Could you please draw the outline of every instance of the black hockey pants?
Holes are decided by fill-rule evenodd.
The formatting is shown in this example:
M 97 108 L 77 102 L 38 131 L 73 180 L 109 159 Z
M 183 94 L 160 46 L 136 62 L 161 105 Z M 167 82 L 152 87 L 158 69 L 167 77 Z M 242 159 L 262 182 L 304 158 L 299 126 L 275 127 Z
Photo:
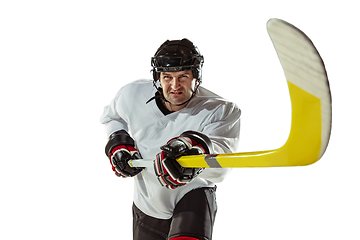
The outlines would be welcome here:
M 133 240 L 167 240 L 171 238 L 182 236 L 194 237 L 205 240 L 211 240 L 212 236 L 214 221 L 217 210 L 216 197 L 215 193 L 216 187 L 211 188 L 201 188 L 193 190 L 188 193 L 179 201 L 174 210 L 172 218 L 167 220 L 154 218 L 143 213 L 133 204 Z

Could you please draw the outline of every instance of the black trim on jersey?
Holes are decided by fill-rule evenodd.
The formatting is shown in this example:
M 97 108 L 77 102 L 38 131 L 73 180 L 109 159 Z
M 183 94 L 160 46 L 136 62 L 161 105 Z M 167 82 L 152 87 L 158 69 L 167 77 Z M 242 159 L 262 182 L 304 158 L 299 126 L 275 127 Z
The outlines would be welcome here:
M 158 107 L 163 114 L 166 115 L 173 113 L 173 112 L 167 109 L 163 103 L 161 99 L 160 94 L 161 93 L 157 92 L 155 94 L 155 100 Z

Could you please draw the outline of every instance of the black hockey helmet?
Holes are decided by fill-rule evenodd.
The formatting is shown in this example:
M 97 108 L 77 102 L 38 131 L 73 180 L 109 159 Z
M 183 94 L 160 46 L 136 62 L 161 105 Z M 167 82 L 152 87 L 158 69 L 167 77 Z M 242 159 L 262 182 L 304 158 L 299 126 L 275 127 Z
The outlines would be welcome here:
M 195 45 L 188 39 L 185 38 L 181 40 L 176 40 L 166 41 L 159 47 L 154 56 L 151 60 L 154 82 L 156 82 L 160 77 L 160 72 L 174 72 L 181 71 L 192 70 L 193 76 L 197 79 L 199 84 L 201 83 L 201 75 L 204 58 L 200 53 Z
M 200 53 L 195 45 L 188 39 L 185 38 L 181 40 L 168 40 L 163 43 L 158 49 L 155 54 L 151 59 L 152 70 L 153 74 L 153 86 L 157 89 L 160 98 L 167 102 L 169 102 L 164 96 L 159 82 L 156 82 L 159 80 L 161 72 L 175 72 L 182 71 L 191 70 L 194 78 L 198 80 L 192 95 L 189 99 L 182 103 L 175 106 L 180 106 L 187 103 L 194 97 L 201 82 L 202 76 L 202 68 L 204 60 L 203 56 Z M 152 100 L 157 98 L 157 96 L 154 96 L 145 103 L 148 103 Z

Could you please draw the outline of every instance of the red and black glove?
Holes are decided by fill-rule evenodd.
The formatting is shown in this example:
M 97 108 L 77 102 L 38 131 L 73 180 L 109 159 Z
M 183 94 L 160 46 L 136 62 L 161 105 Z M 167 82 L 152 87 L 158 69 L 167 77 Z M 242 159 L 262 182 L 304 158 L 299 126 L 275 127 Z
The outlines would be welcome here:
M 135 142 L 125 130 L 120 130 L 110 135 L 109 140 L 105 148 L 105 154 L 109 157 L 111 165 L 112 165 L 112 169 L 118 177 L 132 177 L 136 175 L 141 172 L 143 168 L 130 167 L 128 164 L 128 161 L 134 159 L 140 159 L 141 157 L 138 151 L 135 147 Z
M 212 147 L 211 140 L 207 136 L 201 133 L 193 131 L 186 131 L 179 136 L 172 139 L 168 141 L 166 145 L 159 147 L 162 151 L 156 155 L 156 158 L 154 163 L 155 167 L 155 172 L 161 184 L 166 187 L 170 189 L 174 189 L 184 185 L 191 181 L 200 174 L 203 170 L 203 168 L 184 168 L 175 160 L 181 156 L 190 155 L 208 154 L 212 151 Z

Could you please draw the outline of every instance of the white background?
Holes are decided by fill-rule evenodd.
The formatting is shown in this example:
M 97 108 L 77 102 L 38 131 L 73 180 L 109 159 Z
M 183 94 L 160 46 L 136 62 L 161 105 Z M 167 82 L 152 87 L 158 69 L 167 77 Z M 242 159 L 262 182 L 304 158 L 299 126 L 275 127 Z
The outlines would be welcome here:
M 290 129 L 290 105 L 285 78 L 266 29 L 266 21 L 271 18 L 284 19 L 304 31 L 313 41 L 326 64 L 333 100 L 333 129 L 328 149 L 320 161 L 310 166 L 289 168 L 235 169 L 224 182 L 218 185 L 218 201 L 219 209 L 214 232 L 214 239 L 244 239 L 248 240 L 273 239 L 279 240 L 360 239 L 360 213 L 358 137 L 359 133 L 357 113 L 359 72 L 359 22 L 358 5 L 355 0 L 331 1 L 306 0 L 302 1 L 259 0 L 255 1 L 97 1 L 93 0 L 33 1 L 14 1 L 0 2 L 0 109 L 1 113 L 0 136 L 1 142 L 0 161 L 0 239 L 131 239 L 132 179 L 121 179 L 114 176 L 104 152 L 107 137 L 99 119 L 104 106 L 108 104 L 119 88 L 128 82 L 142 78 L 150 78 L 150 59 L 162 42 L 168 39 L 188 38 L 196 44 L 205 58 L 203 85 L 237 104 L 242 110 L 242 123 L 240 151 L 266 150 L 278 148 L 285 143 Z

